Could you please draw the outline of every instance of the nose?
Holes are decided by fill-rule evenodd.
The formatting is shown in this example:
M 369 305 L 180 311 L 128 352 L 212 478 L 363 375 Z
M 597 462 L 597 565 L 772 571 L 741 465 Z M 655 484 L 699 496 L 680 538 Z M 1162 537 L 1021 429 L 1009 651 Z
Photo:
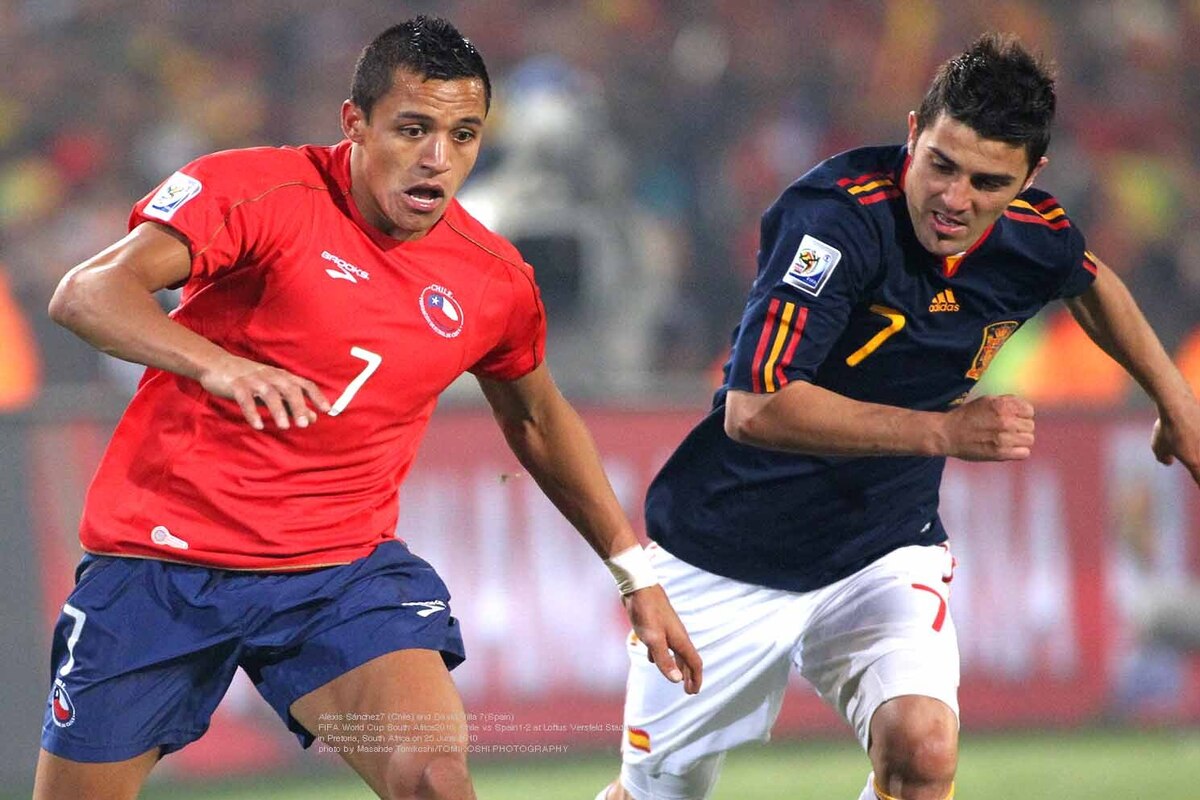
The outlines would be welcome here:
M 450 148 L 448 142 L 443 136 L 428 136 L 425 148 L 422 150 L 421 165 L 432 174 L 440 174 L 450 170 L 449 152 Z
M 969 176 L 963 175 L 948 182 L 942 192 L 942 199 L 948 212 L 953 213 L 963 212 L 969 210 L 971 203 L 973 189 L 972 189 Z

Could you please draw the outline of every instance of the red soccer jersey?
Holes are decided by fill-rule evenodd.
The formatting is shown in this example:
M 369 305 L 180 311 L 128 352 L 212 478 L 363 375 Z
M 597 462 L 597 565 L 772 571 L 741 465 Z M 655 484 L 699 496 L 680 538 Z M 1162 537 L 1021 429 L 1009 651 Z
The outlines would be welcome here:
M 196 381 L 148 368 L 107 449 L 87 495 L 81 528 L 81 543 L 89 552 L 182 561 L 227 568 L 292 569 L 352 561 L 396 534 L 398 487 L 408 471 L 439 394 L 466 370 L 492 379 L 513 380 L 532 371 L 543 359 L 546 321 L 531 270 L 511 244 L 483 227 L 452 200 L 443 218 L 420 240 L 399 243 L 368 225 L 350 197 L 349 141 L 333 147 L 264 148 L 216 153 L 192 162 L 134 207 L 129 227 L 149 221 L 171 226 L 190 242 L 192 271 L 173 319 L 237 355 L 284 369 L 315 382 L 336 407 L 307 429 L 280 430 L 264 415 L 265 430 L 254 431 L 233 401 L 211 396 Z

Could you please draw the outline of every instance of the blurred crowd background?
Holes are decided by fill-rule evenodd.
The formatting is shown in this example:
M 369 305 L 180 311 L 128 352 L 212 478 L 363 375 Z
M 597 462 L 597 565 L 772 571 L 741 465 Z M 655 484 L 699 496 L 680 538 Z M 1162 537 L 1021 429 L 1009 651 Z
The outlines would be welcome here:
M 212 150 L 260 144 L 336 143 L 339 111 L 359 49 L 385 26 L 418 12 L 448 16 L 479 46 L 497 89 L 482 159 L 463 196 L 470 210 L 517 242 L 540 276 L 551 320 L 551 366 L 568 392 L 596 401 L 691 400 L 712 384 L 754 270 L 758 217 L 786 185 L 815 162 L 848 147 L 901 141 L 907 111 L 918 104 L 933 69 L 986 29 L 1012 31 L 1059 65 L 1060 110 L 1049 166 L 1038 183 L 1059 197 L 1098 255 L 1126 279 L 1165 343 L 1200 383 L 1200 225 L 1200 3 L 1195 0 L 955 0 L 695 0 L 396 2 L 289 0 L 3 0 L 0 11 L 0 409 L 127 398 L 139 371 L 93 352 L 48 321 L 43 309 L 64 271 L 122 236 L 130 205 L 191 158 Z M 1140 402 L 1130 382 L 1085 341 L 1057 306 L 1041 316 L 1008 346 L 988 386 L 1025 393 L 1038 402 L 1109 406 Z
M 473 213 L 515 242 L 535 268 L 549 312 L 551 367 L 570 398 L 591 405 L 589 420 L 627 507 L 636 512 L 645 483 L 709 399 L 754 271 L 759 216 L 787 184 L 826 156 L 860 145 L 898 143 L 934 69 L 987 29 L 1012 32 L 1059 65 L 1059 118 L 1040 186 L 1057 196 L 1099 257 L 1121 274 L 1195 388 L 1200 379 L 1200 0 L 447 0 L 443 3 L 336 0 L 0 0 L 0 474 L 0 516 L 10 603 L 0 612 L 0 723 L 25 734 L 0 739 L 0 784 L 26 779 L 32 770 L 34 721 L 43 711 L 46 642 L 77 557 L 78 504 L 115 417 L 131 393 L 141 370 L 98 353 L 48 321 L 45 305 L 65 271 L 123 236 L 131 205 L 192 158 L 225 147 L 338 142 L 338 113 L 360 48 L 388 25 L 418 13 L 445 15 L 478 45 L 493 75 L 494 99 L 479 166 L 460 197 Z M 969 708 L 976 726 L 1067 725 L 1109 717 L 1200 721 L 1200 660 L 1179 655 L 1200 652 L 1199 498 L 1185 471 L 1159 469 L 1145 445 L 1150 414 L 1144 396 L 1055 303 L 1009 341 L 983 381 L 985 391 L 1016 391 L 1058 414 L 1039 424 L 1039 457 L 1022 470 L 986 471 L 956 462 L 948 467 L 943 503 L 963 566 L 955 584 Z M 624 674 L 624 618 L 611 600 L 611 584 L 537 500 L 529 482 L 501 492 L 494 477 L 507 461 L 484 411 L 468 407 L 466 415 L 436 415 L 434 441 L 472 444 L 470 459 L 456 447 L 427 447 L 411 485 L 405 531 L 431 561 L 451 539 L 477 560 L 445 559 L 463 618 L 476 620 L 473 662 L 457 674 L 471 707 L 616 720 Z M 264 708 L 250 707 L 248 683 L 205 741 L 171 758 L 176 771 L 286 764 L 297 752 Z M 811 697 L 782 722 L 785 731 L 836 730 Z M 510 585 L 536 585 L 545 600 L 532 624 Z M 617 644 L 592 660 L 560 659 L 602 640 L 606 630 Z M 450 402 L 471 405 L 479 396 L 468 382 L 452 387 Z

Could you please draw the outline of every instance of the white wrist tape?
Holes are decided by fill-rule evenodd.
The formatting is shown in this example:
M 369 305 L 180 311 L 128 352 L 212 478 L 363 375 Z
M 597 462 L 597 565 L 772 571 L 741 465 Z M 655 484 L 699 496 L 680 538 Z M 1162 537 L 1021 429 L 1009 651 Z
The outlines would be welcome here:
M 640 545 L 635 545 L 603 561 L 612 574 L 622 595 L 628 595 L 637 590 L 658 584 L 658 579 L 645 551 Z

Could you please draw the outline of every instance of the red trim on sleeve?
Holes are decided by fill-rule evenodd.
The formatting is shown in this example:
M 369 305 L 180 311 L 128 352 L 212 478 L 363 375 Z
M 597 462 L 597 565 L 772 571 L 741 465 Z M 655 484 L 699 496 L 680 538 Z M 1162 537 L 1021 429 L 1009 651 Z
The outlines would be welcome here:
M 1094 257 L 1090 253 L 1085 251 L 1084 257 L 1081 263 L 1082 267 L 1095 276 L 1098 274 L 1098 268 L 1094 261 Z
M 769 305 L 767 317 L 757 345 L 752 364 L 752 390 L 756 393 L 760 393 L 764 390 L 761 375 L 764 359 L 769 347 L 773 331 L 778 323 L 779 311 L 782 302 L 777 298 L 772 298 Z
M 783 371 L 784 366 L 790 364 L 799 343 L 802 337 L 802 333 L 806 323 L 808 312 L 808 307 L 800 306 L 786 349 L 781 359 L 775 366 L 775 374 L 777 386 L 781 388 L 789 382 Z
M 881 201 L 893 199 L 901 196 L 900 190 L 889 186 L 868 195 L 861 196 L 857 198 L 862 205 L 870 205 Z
M 1003 213 L 1005 217 L 1016 221 L 1041 225 L 1056 231 L 1062 229 L 1071 227 L 1069 219 L 1064 217 L 1056 221 L 1049 221 L 1040 216 L 1024 213 L 1015 212 L 1011 210 L 1007 210 Z

